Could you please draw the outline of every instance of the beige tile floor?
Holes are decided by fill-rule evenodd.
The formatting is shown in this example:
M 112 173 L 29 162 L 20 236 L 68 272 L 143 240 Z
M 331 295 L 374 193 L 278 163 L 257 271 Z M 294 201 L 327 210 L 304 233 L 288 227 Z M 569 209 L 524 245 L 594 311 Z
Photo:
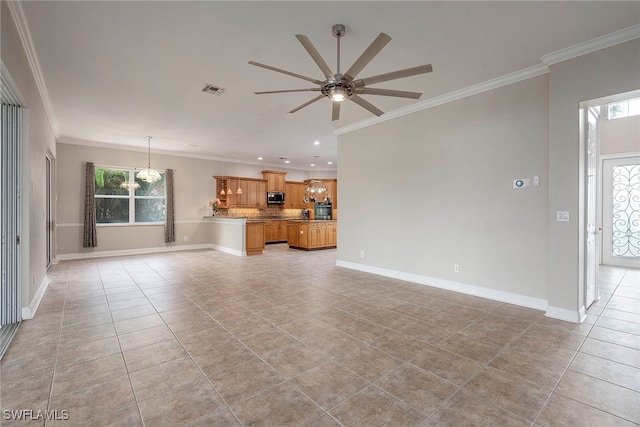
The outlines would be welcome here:
M 284 245 L 271 245 L 262 256 L 242 258 L 208 250 L 154 255 L 62 262 L 50 269 L 50 284 L 34 319 L 23 323 L 1 363 L 1 426 L 43 426 L 45 420 L 9 421 L 6 410 L 58 411 L 58 420 L 47 421 L 46 426 L 290 426 L 465 426 L 612 426 L 640 424 L 640 273 L 632 270 L 603 268 L 600 280 L 602 299 L 591 307 L 585 324 L 578 325 L 546 318 L 542 312 L 335 267 L 336 250 L 309 252 L 290 250 Z

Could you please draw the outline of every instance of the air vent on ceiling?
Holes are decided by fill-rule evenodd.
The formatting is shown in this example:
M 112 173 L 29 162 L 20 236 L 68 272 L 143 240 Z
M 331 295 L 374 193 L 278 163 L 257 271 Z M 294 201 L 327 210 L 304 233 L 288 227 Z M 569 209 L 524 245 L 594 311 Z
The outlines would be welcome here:
M 223 91 L 224 93 L 224 89 L 222 88 L 217 87 L 210 84 L 206 84 L 204 88 L 202 90 L 203 92 L 212 94 L 216 95 L 220 95 Z

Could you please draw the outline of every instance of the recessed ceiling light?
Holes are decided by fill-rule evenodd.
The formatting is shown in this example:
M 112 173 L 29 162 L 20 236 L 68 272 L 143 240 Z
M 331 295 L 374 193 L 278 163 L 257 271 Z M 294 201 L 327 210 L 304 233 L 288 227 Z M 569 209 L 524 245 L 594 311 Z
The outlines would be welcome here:
M 326 163 L 329 165 L 332 165 L 334 163 L 330 161 Z
M 288 164 L 291 162 L 289 160 L 285 160 L 284 164 L 285 163 Z
M 259 157 L 256 159 L 260 160 L 263 160 L 263 157 Z
M 319 145 L 320 143 L 320 142 L 316 140 L 315 142 L 314 140 L 314 145 Z
M 316 165 L 312 163 L 311 162 L 310 167 L 314 167 Z

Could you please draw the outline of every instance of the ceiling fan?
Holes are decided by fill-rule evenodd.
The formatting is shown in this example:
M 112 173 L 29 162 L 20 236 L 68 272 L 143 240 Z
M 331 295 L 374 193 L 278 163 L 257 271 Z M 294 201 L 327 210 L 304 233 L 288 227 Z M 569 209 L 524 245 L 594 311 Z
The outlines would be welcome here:
M 365 67 L 390 41 L 391 37 L 384 33 L 380 33 L 355 62 L 343 75 L 340 71 L 340 39 L 345 35 L 345 25 L 337 24 L 332 27 L 333 36 L 337 38 L 337 72 L 334 74 L 306 35 L 295 35 L 324 74 L 326 80 L 322 81 L 253 61 L 249 61 L 249 64 L 296 77 L 314 83 L 319 86 L 314 88 L 255 92 L 255 94 L 267 94 L 312 91 L 322 93 L 316 97 L 288 112 L 293 113 L 325 97 L 329 98 L 333 102 L 332 115 L 332 122 L 339 119 L 341 102 L 349 99 L 377 116 L 385 113 L 358 95 L 377 95 L 419 99 L 422 93 L 373 88 L 367 86 L 387 81 L 427 73 L 432 71 L 432 65 L 428 64 L 356 80 L 355 78 Z

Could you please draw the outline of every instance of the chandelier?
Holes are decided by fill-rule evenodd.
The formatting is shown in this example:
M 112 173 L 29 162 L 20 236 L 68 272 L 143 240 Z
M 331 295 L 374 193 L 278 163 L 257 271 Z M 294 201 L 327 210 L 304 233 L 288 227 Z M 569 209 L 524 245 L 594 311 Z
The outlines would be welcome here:
M 305 198 L 312 202 L 321 202 L 325 200 L 327 196 L 327 189 L 322 180 L 318 179 L 310 179 L 305 190 Z
M 140 171 L 136 176 L 136 178 L 141 180 L 147 182 L 151 183 L 159 180 L 162 178 L 160 174 L 156 170 L 151 168 L 150 161 L 150 141 L 151 137 L 148 137 L 148 167 Z

